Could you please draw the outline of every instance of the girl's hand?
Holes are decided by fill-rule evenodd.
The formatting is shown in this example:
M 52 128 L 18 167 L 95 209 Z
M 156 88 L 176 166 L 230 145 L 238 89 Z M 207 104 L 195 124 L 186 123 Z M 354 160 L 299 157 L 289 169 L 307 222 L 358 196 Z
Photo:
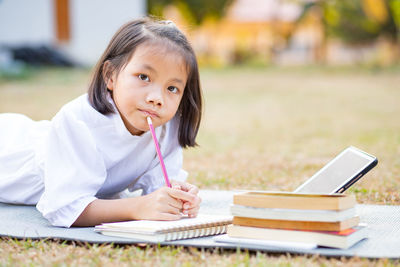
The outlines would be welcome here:
M 133 201 L 139 201 L 141 205 L 133 211 L 133 219 L 152 220 L 177 220 L 182 217 L 181 213 L 183 209 L 184 203 L 196 203 L 198 198 L 196 194 L 191 193 L 187 191 L 176 188 L 163 187 L 147 195 L 140 197 L 140 200 L 137 198 L 133 198 Z M 135 203 L 139 204 L 138 202 Z
M 184 215 L 188 215 L 190 217 L 196 217 L 198 213 L 200 207 L 201 199 L 197 194 L 198 194 L 199 190 L 196 186 L 189 183 L 182 182 L 176 181 L 171 181 L 171 184 L 173 189 L 177 189 L 188 193 L 192 195 L 193 197 L 193 201 L 190 201 L 182 199 L 181 198 L 183 206 L 182 212 Z

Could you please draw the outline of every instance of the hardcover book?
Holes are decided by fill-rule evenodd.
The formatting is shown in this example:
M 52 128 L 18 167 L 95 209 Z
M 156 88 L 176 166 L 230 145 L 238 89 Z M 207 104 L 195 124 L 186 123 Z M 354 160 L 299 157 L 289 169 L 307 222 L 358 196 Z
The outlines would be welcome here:
M 316 221 L 299 221 L 283 220 L 263 219 L 240 217 L 235 216 L 233 219 L 233 224 L 235 225 L 255 227 L 284 229 L 301 230 L 327 231 L 341 231 L 358 225 L 360 221 L 359 217 L 357 216 L 341 221 L 328 222 Z
M 262 228 L 233 225 L 228 226 L 227 233 L 229 237 L 254 239 L 261 240 L 292 242 L 298 242 L 314 244 L 321 246 L 345 249 L 350 247 L 359 241 L 367 237 L 367 230 L 366 225 L 360 225 L 341 231 L 312 231 L 290 230 L 284 229 Z
M 336 194 L 307 194 L 303 193 L 281 192 L 257 191 L 251 191 L 235 194 L 233 197 L 233 204 L 238 205 L 262 208 L 298 209 L 327 210 L 342 210 L 351 208 L 355 206 L 356 200 L 354 195 Z
M 291 209 L 269 208 L 259 208 L 246 206 L 236 205 L 232 205 L 230 209 L 232 216 L 265 219 L 281 220 L 304 221 L 311 221 L 330 222 L 334 222 L 346 220 L 352 218 L 356 216 L 356 212 L 355 208 L 352 208 L 344 210 L 309 210 Z

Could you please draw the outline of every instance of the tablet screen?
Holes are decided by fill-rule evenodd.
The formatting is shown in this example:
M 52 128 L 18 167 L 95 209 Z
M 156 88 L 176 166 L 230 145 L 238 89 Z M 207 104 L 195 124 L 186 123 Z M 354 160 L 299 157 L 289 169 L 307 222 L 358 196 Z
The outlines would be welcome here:
M 336 157 L 298 188 L 294 192 L 315 193 L 334 193 L 348 183 L 352 183 L 353 179 L 357 179 L 364 174 L 364 170 L 370 166 L 376 159 L 376 158 L 354 148 L 350 147 L 345 150 Z

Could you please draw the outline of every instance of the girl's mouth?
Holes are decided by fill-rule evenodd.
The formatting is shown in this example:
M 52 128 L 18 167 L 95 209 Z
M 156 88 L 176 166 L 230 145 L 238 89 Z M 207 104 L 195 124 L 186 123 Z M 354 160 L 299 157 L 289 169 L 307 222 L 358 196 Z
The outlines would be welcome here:
M 145 114 L 146 117 L 149 116 L 153 118 L 158 118 L 159 116 L 157 112 L 150 110 L 139 109 L 139 111 L 140 111 Z

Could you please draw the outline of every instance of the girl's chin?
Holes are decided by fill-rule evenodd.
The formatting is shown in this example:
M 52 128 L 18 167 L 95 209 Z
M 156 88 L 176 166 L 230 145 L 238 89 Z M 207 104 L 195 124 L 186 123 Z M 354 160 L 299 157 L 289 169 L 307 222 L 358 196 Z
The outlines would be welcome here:
M 131 125 L 126 125 L 128 131 L 133 135 L 141 135 L 145 132 L 149 130 L 148 126 L 147 124 L 140 127 L 141 126 L 137 127 L 136 127 L 130 124 Z
M 129 130 L 129 132 L 133 135 L 138 136 L 142 135 L 145 131 L 143 131 L 135 129 L 136 130 L 131 131 L 133 130 Z

